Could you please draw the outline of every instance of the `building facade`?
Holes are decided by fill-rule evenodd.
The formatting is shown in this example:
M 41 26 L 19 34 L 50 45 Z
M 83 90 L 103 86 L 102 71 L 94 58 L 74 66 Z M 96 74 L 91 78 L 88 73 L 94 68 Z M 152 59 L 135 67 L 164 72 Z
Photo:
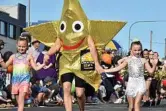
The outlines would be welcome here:
M 0 6 L 0 39 L 4 41 L 5 42 L 5 46 L 3 50 L 2 51 L 3 54 L 5 52 L 8 51 L 16 52 L 16 41 L 18 37 L 19 37 L 22 32 L 24 27 L 26 27 L 26 6 L 21 4 L 16 4 L 18 5 L 10 6 Z

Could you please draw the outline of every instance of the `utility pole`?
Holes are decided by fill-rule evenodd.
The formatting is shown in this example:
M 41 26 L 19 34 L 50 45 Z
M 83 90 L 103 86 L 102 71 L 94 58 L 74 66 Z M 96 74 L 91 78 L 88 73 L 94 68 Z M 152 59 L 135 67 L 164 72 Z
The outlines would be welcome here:
M 154 21 L 148 20 L 149 21 L 144 20 L 146 21 L 136 21 L 130 25 L 129 32 L 128 44 L 129 42 L 128 47 L 128 49 L 130 49 L 130 45 L 131 37 L 131 33 L 132 27 L 139 23 L 154 23 L 152 22 L 156 23 L 161 22 L 166 22 L 166 20 L 152 20 Z
M 165 60 L 166 58 L 166 37 L 165 39 Z
M 30 0 L 28 0 L 28 28 L 30 25 Z
M 150 34 L 150 50 L 152 50 L 152 37 L 153 31 L 151 31 Z

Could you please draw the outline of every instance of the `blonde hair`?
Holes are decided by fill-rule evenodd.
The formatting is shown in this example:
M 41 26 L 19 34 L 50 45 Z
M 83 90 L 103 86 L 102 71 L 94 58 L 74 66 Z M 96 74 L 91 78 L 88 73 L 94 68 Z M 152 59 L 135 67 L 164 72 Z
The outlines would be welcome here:
M 27 47 L 29 42 L 27 37 L 25 36 L 20 36 L 17 40 L 17 44 L 19 40 L 20 41 L 26 41 L 27 45 Z

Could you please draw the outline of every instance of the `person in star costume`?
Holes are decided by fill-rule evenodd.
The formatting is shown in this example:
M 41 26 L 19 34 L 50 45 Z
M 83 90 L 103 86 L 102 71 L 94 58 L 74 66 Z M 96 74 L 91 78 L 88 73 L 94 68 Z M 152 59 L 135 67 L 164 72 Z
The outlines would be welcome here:
M 111 21 L 106 21 L 98 20 L 100 21 L 89 20 L 85 14 L 78 0 L 64 0 L 64 4 L 62 14 L 60 21 L 55 21 L 42 24 L 35 26 L 29 27 L 24 30 L 28 31 L 35 38 L 44 44 L 51 47 L 51 48 L 44 57 L 44 62 L 48 60 L 50 55 L 52 55 L 59 51 L 60 51 L 62 55 L 60 59 L 59 72 L 59 80 L 62 84 L 64 92 L 64 102 L 66 111 L 72 111 L 72 101 L 70 91 L 71 93 L 71 85 L 73 78 L 75 78 L 76 86 L 76 93 L 80 111 L 84 111 L 85 100 L 84 93 L 85 88 L 84 87 L 85 83 L 89 84 L 97 91 L 101 82 L 101 78 L 100 73 L 103 71 L 98 60 L 99 57 L 97 53 L 98 51 L 100 55 L 101 51 L 104 47 L 120 30 L 126 23 L 125 22 Z

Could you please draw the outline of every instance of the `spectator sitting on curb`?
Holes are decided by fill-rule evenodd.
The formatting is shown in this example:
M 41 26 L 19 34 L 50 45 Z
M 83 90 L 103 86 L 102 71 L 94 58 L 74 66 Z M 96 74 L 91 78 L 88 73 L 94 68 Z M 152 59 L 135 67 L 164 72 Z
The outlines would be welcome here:
M 31 80 L 32 84 L 32 88 L 31 86 L 32 91 L 32 95 L 38 103 L 38 106 L 43 106 L 44 104 L 45 106 L 44 101 L 47 96 L 48 95 L 52 92 L 47 88 L 43 86 L 40 85 L 40 81 L 35 79 L 36 78 L 32 78 Z
M 48 76 L 44 79 L 44 81 L 46 88 L 48 88 L 51 92 L 49 96 L 48 95 L 48 100 L 45 102 L 50 102 L 51 100 L 56 99 L 58 105 L 62 105 L 63 104 L 63 100 L 59 93 L 60 89 L 60 88 L 59 84 L 57 84 L 55 79 Z

